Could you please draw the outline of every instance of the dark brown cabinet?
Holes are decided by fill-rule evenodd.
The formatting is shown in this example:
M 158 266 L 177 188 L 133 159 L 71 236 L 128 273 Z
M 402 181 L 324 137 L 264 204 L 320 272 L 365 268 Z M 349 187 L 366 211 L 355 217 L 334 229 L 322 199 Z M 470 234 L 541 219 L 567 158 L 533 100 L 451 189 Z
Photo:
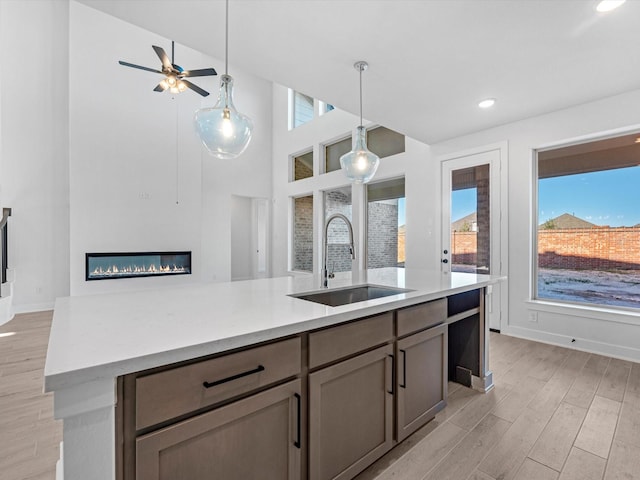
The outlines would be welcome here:
M 443 324 L 406 337 L 397 341 L 396 383 L 397 401 L 397 440 L 401 441 L 433 418 L 437 412 L 445 407 L 447 394 L 447 325 Z
M 222 407 L 137 438 L 135 443 L 136 455 L 136 480 L 173 480 L 178 479 L 201 480 L 257 479 L 266 480 L 300 479 L 300 434 L 301 380 L 294 380 Z
M 393 445 L 392 423 L 393 419 L 392 345 L 387 345 L 317 371 L 309 375 L 309 430 L 310 480 L 350 479 L 390 449 Z M 364 322 L 361 327 L 366 328 Z

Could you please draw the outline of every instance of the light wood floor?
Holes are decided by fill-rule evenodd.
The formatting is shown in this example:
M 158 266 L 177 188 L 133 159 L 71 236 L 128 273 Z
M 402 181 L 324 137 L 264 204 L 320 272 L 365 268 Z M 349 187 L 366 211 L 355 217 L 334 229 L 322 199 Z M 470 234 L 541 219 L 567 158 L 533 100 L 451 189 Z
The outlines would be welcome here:
M 357 480 L 387 480 L 392 479 L 425 480 L 623 480 L 640 479 L 640 364 L 490 333 L 490 367 L 494 374 L 495 389 L 484 395 L 456 384 L 449 384 L 448 405 L 433 421 L 358 476 Z
M 55 465 L 59 455 L 59 444 L 62 438 L 62 426 L 60 422 L 53 419 L 53 394 L 43 394 L 43 373 L 52 315 L 50 311 L 37 313 L 17 315 L 12 321 L 0 326 L 0 479 L 5 480 L 55 480 Z M 2 334 L 16 332 L 8 336 Z
M 640 480 L 640 364 L 632 363 L 491 333 L 490 365 L 494 373 L 495 389 L 484 395 L 456 384 L 450 384 L 448 406 L 430 423 L 358 476 L 356 480 L 556 480 Z M 53 480 L 62 428 L 52 417 L 53 400 L 51 394 L 42 394 L 43 370 L 52 312 L 19 315 L 0 329 L 0 333 L 17 332 L 11 336 L 0 336 L 0 479 L 5 480 Z

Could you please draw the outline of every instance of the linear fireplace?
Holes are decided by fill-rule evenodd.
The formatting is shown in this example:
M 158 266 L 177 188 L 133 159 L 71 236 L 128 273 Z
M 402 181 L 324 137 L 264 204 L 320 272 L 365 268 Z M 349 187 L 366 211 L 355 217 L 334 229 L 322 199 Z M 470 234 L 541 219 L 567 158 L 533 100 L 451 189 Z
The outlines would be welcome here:
M 85 280 L 97 280 L 157 276 L 191 274 L 191 251 L 180 251 L 178 252 L 135 252 L 113 253 L 86 253 Z

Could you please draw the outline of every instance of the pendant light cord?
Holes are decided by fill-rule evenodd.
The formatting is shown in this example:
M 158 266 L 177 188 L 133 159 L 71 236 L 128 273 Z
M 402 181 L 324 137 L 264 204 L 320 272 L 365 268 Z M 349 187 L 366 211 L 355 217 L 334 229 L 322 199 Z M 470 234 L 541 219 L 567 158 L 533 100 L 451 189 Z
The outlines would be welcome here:
M 362 73 L 363 69 L 361 66 L 359 69 L 359 76 L 360 106 L 360 126 L 362 126 L 363 125 L 362 104 L 363 103 L 362 98 Z
M 228 75 L 228 45 L 229 17 L 229 0 L 226 0 L 226 8 L 225 31 L 225 75 Z

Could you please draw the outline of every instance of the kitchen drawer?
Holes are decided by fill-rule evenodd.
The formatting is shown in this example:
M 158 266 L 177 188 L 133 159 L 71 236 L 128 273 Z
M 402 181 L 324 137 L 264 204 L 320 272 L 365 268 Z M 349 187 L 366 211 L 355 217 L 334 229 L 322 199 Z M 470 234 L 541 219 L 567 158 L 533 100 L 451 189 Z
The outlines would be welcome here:
M 382 314 L 335 327 L 309 333 L 309 368 L 313 368 L 365 350 L 390 341 L 393 337 L 393 312 Z
M 301 368 L 301 341 L 299 337 L 252 348 L 247 350 L 137 378 L 136 383 L 136 429 L 141 429 L 220 402 L 238 395 L 247 393 L 262 387 L 298 374 Z
M 397 315 L 397 335 L 400 337 L 425 329 L 446 321 L 447 313 L 447 299 L 437 300 L 417 305 L 398 310 Z

